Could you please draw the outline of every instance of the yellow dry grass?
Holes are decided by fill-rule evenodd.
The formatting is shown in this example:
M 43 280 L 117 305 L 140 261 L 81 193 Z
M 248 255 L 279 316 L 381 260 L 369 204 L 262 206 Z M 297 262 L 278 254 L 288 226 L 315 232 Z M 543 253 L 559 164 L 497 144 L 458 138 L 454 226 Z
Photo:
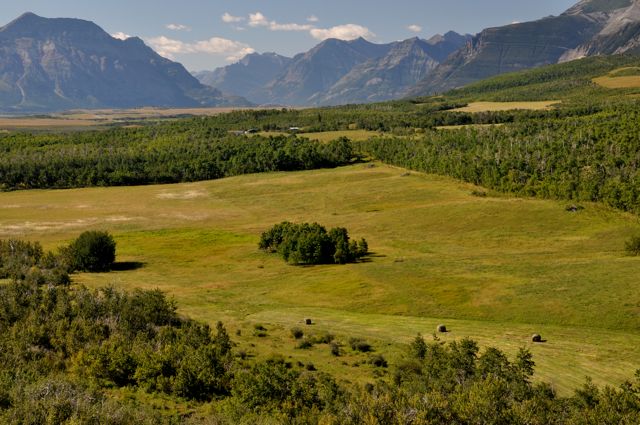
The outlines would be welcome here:
M 467 112 L 471 113 L 499 111 L 518 110 L 549 110 L 562 101 L 556 100 L 551 100 L 549 101 L 537 101 L 515 102 L 473 102 L 465 107 L 454 109 L 451 111 L 458 112 Z
M 603 87 L 611 89 L 638 88 L 640 88 L 640 76 L 636 75 L 632 75 L 630 76 L 622 76 L 616 77 L 606 76 L 600 77 L 593 79 L 593 82 Z

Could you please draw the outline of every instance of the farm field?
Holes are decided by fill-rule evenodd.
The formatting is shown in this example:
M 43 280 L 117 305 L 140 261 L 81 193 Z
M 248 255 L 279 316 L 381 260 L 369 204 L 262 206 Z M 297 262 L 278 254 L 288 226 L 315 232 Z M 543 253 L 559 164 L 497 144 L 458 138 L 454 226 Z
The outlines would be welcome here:
M 259 109 L 257 108 L 141 108 L 137 109 L 114 109 L 92 110 L 75 110 L 47 115 L 39 115 L 31 117 L 14 117 L 8 116 L 0 117 L 0 130 L 22 130 L 26 129 L 45 130 L 53 129 L 72 130 L 84 129 L 125 122 L 155 119 L 168 119 L 180 116 L 211 116 L 230 112 L 240 109 Z
M 548 101 L 533 101 L 511 102 L 487 102 L 481 101 L 477 102 L 473 102 L 464 107 L 460 108 L 452 109 L 452 111 L 473 113 L 484 112 L 504 111 L 515 110 L 548 110 L 561 102 L 557 100 L 552 100 Z
M 611 89 L 619 89 L 636 88 L 640 88 L 640 75 L 629 75 L 627 76 L 607 76 L 595 78 L 593 81 L 597 84 L 603 87 Z
M 109 285 L 126 288 L 158 288 L 174 296 L 182 313 L 212 323 L 222 320 L 230 329 L 241 350 L 261 357 L 276 351 L 353 380 L 371 379 L 371 369 L 352 366 L 358 357 L 333 358 L 322 344 L 309 350 L 297 350 L 288 330 L 309 316 L 315 322 L 306 332 L 331 332 L 344 342 L 351 336 L 365 337 L 392 362 L 406 343 L 419 332 L 430 336 L 438 323 L 446 323 L 452 332 L 440 337 L 446 340 L 468 336 L 512 354 L 522 345 L 532 348 L 539 378 L 554 383 L 563 394 L 580 385 L 588 374 L 598 383 L 620 383 L 640 367 L 640 300 L 637 289 L 638 258 L 625 257 L 623 250 L 627 235 L 640 229 L 637 217 L 591 204 L 578 213 L 566 212 L 566 202 L 531 200 L 500 196 L 476 197 L 470 193 L 478 188 L 447 178 L 411 172 L 380 164 L 360 164 L 333 170 L 249 175 L 214 181 L 173 185 L 77 189 L 57 191 L 41 190 L 0 193 L 0 238 L 14 237 L 40 241 L 51 250 L 89 229 L 110 230 L 117 240 L 121 272 L 74 276 L 75 283 L 95 287 Z M 353 237 L 365 237 L 374 253 L 368 262 L 343 266 L 294 267 L 256 249 L 260 232 L 283 220 L 318 222 L 326 226 L 346 226 Z M 268 336 L 259 337 L 252 334 L 255 323 L 266 326 Z M 529 341 L 532 333 L 541 333 L 548 342 L 532 345 Z

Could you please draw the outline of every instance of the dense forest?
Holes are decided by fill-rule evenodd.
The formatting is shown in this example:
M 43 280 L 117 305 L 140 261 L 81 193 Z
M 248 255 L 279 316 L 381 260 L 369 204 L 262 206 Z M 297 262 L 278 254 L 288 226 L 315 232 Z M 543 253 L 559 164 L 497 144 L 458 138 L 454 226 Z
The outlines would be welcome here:
M 420 171 L 450 176 L 503 192 L 526 196 L 601 202 L 627 211 L 640 212 L 640 116 L 637 102 L 613 106 L 601 112 L 584 116 L 559 119 L 532 120 L 507 126 L 427 132 L 411 139 L 399 137 L 380 137 L 361 144 L 361 148 L 373 157 L 384 162 Z
M 194 118 L 182 121 L 132 129 L 128 128 L 103 131 L 60 134 L 38 134 L 22 133 L 0 136 L 0 189 L 60 188 L 96 186 L 112 186 L 183 182 L 213 179 L 248 173 L 300 170 L 347 165 L 353 158 L 352 146 L 345 138 L 327 144 L 291 137 L 232 136 L 226 131 L 211 126 L 207 120 Z
M 10 282 L 0 285 L 0 422 L 15 424 L 228 424 L 279 423 L 302 424 L 439 424 L 443 423 L 534 424 L 634 424 L 640 422 L 640 373 L 618 388 L 598 388 L 588 381 L 571 398 L 558 398 L 550 385 L 533 380 L 535 363 L 529 351 L 521 349 L 513 360 L 494 347 L 481 350 L 473 340 L 465 339 L 446 344 L 435 338 L 428 342 L 419 334 L 407 348 L 403 359 L 391 367 L 379 355 L 374 365 L 391 368 L 391 378 L 360 386 L 346 385 L 327 374 L 277 356 L 255 362 L 234 351 L 234 344 L 222 322 L 214 328 L 178 315 L 175 304 L 158 290 L 123 292 L 109 288 L 94 290 L 70 286 L 47 279 L 35 281 L 24 276 L 15 276 Z M 131 398 L 112 397 L 120 391 L 166 398 L 192 406 L 190 411 L 168 413 Z M 2 264 L 24 261 L 13 256 L 42 258 L 39 244 L 22 243 L 19 250 L 3 249 Z M 366 345 L 359 341 L 354 350 Z

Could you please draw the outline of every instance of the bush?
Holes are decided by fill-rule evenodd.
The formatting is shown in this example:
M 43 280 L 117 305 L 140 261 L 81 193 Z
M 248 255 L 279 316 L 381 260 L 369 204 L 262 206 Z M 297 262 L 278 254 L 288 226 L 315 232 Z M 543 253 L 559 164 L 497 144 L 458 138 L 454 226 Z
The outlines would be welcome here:
M 382 355 L 378 354 L 379 355 L 375 355 L 370 358 L 369 363 L 376 367 L 386 368 L 388 367 L 388 363 L 384 357 Z
M 636 256 L 640 256 L 640 235 L 636 235 L 634 236 L 633 236 L 627 241 L 625 245 L 625 249 L 628 255 Z
M 71 243 L 66 251 L 70 267 L 73 270 L 92 272 L 105 272 L 110 271 L 115 261 L 116 244 L 113 238 L 108 232 L 98 231 L 88 231 L 81 234 L 75 241 Z
M 297 327 L 295 327 L 291 329 L 291 334 L 296 340 L 300 339 L 304 336 L 304 332 L 301 328 Z
M 311 340 L 305 339 L 301 341 L 297 346 L 298 349 L 308 349 L 312 348 L 314 344 L 313 343 Z
M 355 351 L 363 352 L 368 352 L 372 351 L 372 346 L 364 340 L 360 338 L 350 338 L 349 343 L 350 347 Z

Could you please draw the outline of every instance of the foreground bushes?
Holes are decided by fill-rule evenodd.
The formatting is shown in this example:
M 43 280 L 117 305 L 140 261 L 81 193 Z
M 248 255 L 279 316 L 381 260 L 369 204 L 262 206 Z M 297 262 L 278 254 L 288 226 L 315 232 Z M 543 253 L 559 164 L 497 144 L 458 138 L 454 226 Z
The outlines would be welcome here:
M 326 228 L 316 223 L 310 224 L 306 223 L 298 224 L 287 222 L 281 222 L 262 234 L 259 244 L 259 248 L 268 252 L 276 252 L 281 255 L 284 260 L 292 264 L 344 264 L 354 262 L 368 254 L 368 244 L 364 238 L 357 242 L 350 239 L 346 228 L 333 228 L 327 232 Z

